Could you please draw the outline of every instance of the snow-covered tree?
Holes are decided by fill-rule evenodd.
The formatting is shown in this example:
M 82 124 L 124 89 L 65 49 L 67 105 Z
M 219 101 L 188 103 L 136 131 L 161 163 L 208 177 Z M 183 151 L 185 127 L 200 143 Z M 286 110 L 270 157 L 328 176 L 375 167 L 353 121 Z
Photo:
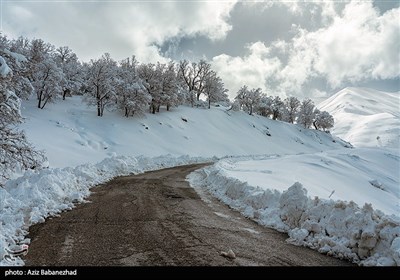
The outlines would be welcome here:
M 320 111 L 316 109 L 314 112 L 315 114 L 315 118 L 313 124 L 316 130 L 321 129 L 322 129 L 325 131 L 328 129 L 332 128 L 334 125 L 334 119 L 332 115 L 331 115 L 326 111 Z
M 227 94 L 228 90 L 224 88 L 224 83 L 223 83 L 221 78 L 217 76 L 216 72 L 212 71 L 210 75 L 205 79 L 204 93 L 207 97 L 208 105 L 209 110 L 211 106 L 211 102 L 229 102 L 229 99 Z
M 246 107 L 247 111 L 252 116 L 254 107 L 258 104 L 260 100 L 262 95 L 262 91 L 260 88 L 254 89 L 249 90 L 247 86 L 245 85 L 240 88 L 236 97 L 235 98 L 238 102 L 240 106 L 240 108 Z
M 204 60 L 200 60 L 199 63 L 192 62 L 186 61 L 188 60 L 184 60 L 179 62 L 179 76 L 186 85 L 187 87 L 187 91 L 189 95 L 189 99 L 192 106 L 193 106 L 195 101 L 199 101 L 201 94 L 204 93 L 205 82 L 207 78 L 212 72 L 211 68 L 211 64 L 208 63 Z
M 20 98 L 13 92 L 18 85 L 14 83 L 13 75 L 13 71 L 7 63 L 6 59 L 15 59 L 16 55 L 6 58 L 0 55 L 0 186 L 6 180 L 18 169 L 38 169 L 42 167 L 42 164 L 45 160 L 43 153 L 35 150 L 27 141 L 24 132 L 17 130 L 16 125 L 20 123 L 22 120 L 20 109 Z M 0 53 L 10 53 L 4 43 L 0 43 Z
M 284 110 L 284 102 L 279 98 L 281 97 L 277 96 L 272 100 L 272 107 L 271 105 L 272 113 L 272 119 L 275 120 L 279 119 L 280 120 L 282 119 Z
M 37 104 L 38 108 L 43 109 L 48 102 L 52 102 L 63 94 L 63 90 L 62 86 L 65 82 L 64 76 L 61 67 L 60 69 L 52 59 L 47 57 L 42 61 L 37 64 L 35 68 L 35 73 L 30 74 L 33 79 L 32 84 L 35 90 L 38 102 Z
M 96 105 L 97 109 L 97 116 L 103 116 L 105 107 L 111 104 L 115 104 L 116 98 L 115 85 L 117 69 L 117 63 L 112 59 L 108 53 L 106 53 L 99 59 L 95 60 L 91 60 L 87 68 L 87 87 L 85 97 L 86 102 L 90 105 Z
M 158 72 L 160 76 L 161 87 L 160 98 L 160 105 L 165 105 L 168 112 L 171 106 L 178 106 L 181 102 L 180 96 L 178 94 L 177 74 L 175 70 L 175 65 L 172 61 L 168 65 L 164 64 L 157 64 Z M 159 108 L 156 110 L 159 111 Z
M 315 111 L 314 110 L 315 106 L 312 100 L 310 99 L 304 99 L 299 108 L 298 118 L 297 119 L 297 123 L 302 125 L 306 128 L 309 128 L 312 124 L 314 120 L 315 115 Z
M 20 51 L 26 51 L 26 49 L 16 48 L 16 41 L 14 40 L 7 43 L 8 44 L 2 44 L 0 41 L 0 55 L 2 55 L 7 62 L 10 69 L 12 69 L 12 74 L 10 79 L 10 83 L 13 87 L 13 92 L 20 98 L 26 100 L 33 92 L 33 88 L 31 83 L 27 77 L 28 75 L 28 61 L 26 57 L 22 55 Z M 4 40 L 1 40 L 1 34 L 0 39 L 3 43 L 7 41 L 7 40 L 4 36 Z
M 38 108 L 43 109 L 48 102 L 52 102 L 62 94 L 62 85 L 65 81 L 64 75 L 62 69 L 58 67 L 53 58 L 54 51 L 55 47 L 53 45 L 46 43 L 40 39 L 36 39 L 31 41 L 26 52 L 28 61 L 28 69 L 27 74 L 36 94 L 38 102 Z
M 39 39 L 35 39 L 30 42 L 28 51 L 27 55 L 31 66 L 32 66 L 32 71 L 36 70 L 35 69 L 35 66 L 54 54 L 54 51 L 55 47 L 49 43 L 45 43 L 43 40 Z
M 116 82 L 116 91 L 118 107 L 124 112 L 124 116 L 128 117 L 134 114 L 144 114 L 148 107 L 151 101 L 151 96 L 147 92 L 143 85 L 141 80 L 138 76 L 136 70 L 138 63 L 134 56 L 132 58 L 128 58 L 120 62 Z
M 64 82 L 62 85 L 62 95 L 64 101 L 66 96 L 70 96 L 74 93 L 78 92 L 83 82 L 83 74 L 82 67 L 80 63 L 76 54 L 69 48 L 69 47 L 66 46 L 57 48 L 54 55 L 57 66 L 61 68 L 64 75 Z
M 270 117 L 273 113 L 272 109 L 273 105 L 273 101 L 272 98 L 271 98 L 266 95 L 262 95 L 260 98 L 259 102 L 256 104 L 255 108 L 255 112 L 260 115 L 266 117 Z
M 151 113 L 155 114 L 160 105 L 161 101 L 161 94 L 162 88 L 161 77 L 162 73 L 160 67 L 156 67 L 155 64 L 150 63 L 148 64 L 142 64 L 137 67 L 137 72 L 142 81 L 143 85 L 148 93 L 151 97 L 150 108 Z
M 301 102 L 295 97 L 289 97 L 284 100 L 285 108 L 283 112 L 283 120 L 285 121 L 293 124 L 295 122 L 298 112 Z

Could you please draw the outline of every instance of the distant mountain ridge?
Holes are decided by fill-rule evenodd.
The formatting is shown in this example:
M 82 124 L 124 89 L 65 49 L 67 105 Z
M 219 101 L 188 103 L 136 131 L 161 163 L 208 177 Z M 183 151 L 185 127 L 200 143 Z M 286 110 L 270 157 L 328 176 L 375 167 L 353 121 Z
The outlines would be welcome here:
M 367 88 L 348 87 L 338 92 L 318 105 L 319 110 L 327 111 L 335 118 L 335 124 L 331 132 L 336 135 L 358 147 L 385 147 L 396 148 L 400 147 L 400 92 L 385 92 Z

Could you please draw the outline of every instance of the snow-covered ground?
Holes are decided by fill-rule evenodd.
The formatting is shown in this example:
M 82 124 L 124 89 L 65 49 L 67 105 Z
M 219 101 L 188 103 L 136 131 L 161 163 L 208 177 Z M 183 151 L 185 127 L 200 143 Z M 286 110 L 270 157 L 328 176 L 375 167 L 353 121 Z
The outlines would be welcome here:
M 400 92 L 389 93 L 366 88 L 353 88 L 349 87 L 342 90 L 321 103 L 318 106 L 320 110 L 328 111 L 334 117 L 335 125 L 331 132 L 345 140 L 350 142 L 357 147 L 383 147 L 400 148 Z
M 400 157 L 395 149 L 360 149 L 336 150 L 321 153 L 281 156 L 268 156 L 229 158 L 221 160 L 214 165 L 194 172 L 188 176 L 189 183 L 196 188 L 204 188 L 232 207 L 240 211 L 246 216 L 254 219 L 261 224 L 289 233 L 289 242 L 309 247 L 334 256 L 348 259 L 363 265 L 400 265 L 400 174 Z
M 302 152 L 311 152 L 343 147 L 343 142 L 325 133 L 307 130 L 285 123 L 275 121 L 259 116 L 250 116 L 242 112 L 228 112 L 222 107 L 207 109 L 195 109 L 183 106 L 172 108 L 171 112 L 163 111 L 154 115 L 148 114 L 140 118 L 123 118 L 120 112 L 105 112 L 104 117 L 96 117 L 96 107 L 88 107 L 81 102 L 81 98 L 77 96 L 54 104 L 50 104 L 42 110 L 37 109 L 35 99 L 22 102 L 22 113 L 26 120 L 22 128 L 26 131 L 28 139 L 40 149 L 45 150 L 51 167 L 59 167 L 74 166 L 89 162 L 96 163 L 112 155 L 147 156 L 158 156 L 166 154 L 198 156 L 212 156 L 266 154 L 290 154 Z
M 25 121 L 22 127 L 26 132 L 28 138 L 37 148 L 45 150 L 50 167 L 37 173 L 30 171 L 8 182 L 1 191 L 0 212 L 0 257 L 4 257 L 4 248 L 30 242 L 24 239 L 29 226 L 59 212 L 73 207 L 73 203 L 83 201 L 90 193 L 90 188 L 116 176 L 190 163 L 207 161 L 225 157 L 215 165 L 190 175 L 192 184 L 206 188 L 224 201 L 265 225 L 289 232 L 291 242 L 312 247 L 326 253 L 347 257 L 356 261 L 375 253 L 363 263 L 368 265 L 400 263 L 399 193 L 399 152 L 395 149 L 349 149 L 349 144 L 330 134 L 239 112 L 228 111 L 223 107 L 215 107 L 210 110 L 185 107 L 173 108 L 171 112 L 163 111 L 155 115 L 148 114 L 144 117 L 124 118 L 117 112 L 105 112 L 104 117 L 97 117 L 95 108 L 83 105 L 79 96 L 46 106 L 44 110 L 36 109 L 36 100 L 24 101 L 22 111 Z M 372 203 L 374 210 L 363 203 Z M 14 264 L 21 265 L 22 261 L 18 260 Z
M 227 177 L 235 178 L 250 185 L 282 192 L 296 182 L 302 183 L 311 197 L 317 196 L 324 199 L 328 199 L 353 201 L 361 206 L 370 202 L 374 208 L 389 214 L 400 214 L 400 180 L 399 176 L 400 164 L 400 158 L 397 150 L 389 149 L 359 148 L 361 149 L 332 150 L 320 153 L 280 156 L 268 156 L 264 159 L 249 157 L 223 160 L 216 165 L 222 170 Z
M 1 189 L 0 219 L 1 223 L 0 244 L 0 258 L 4 258 L 4 248 L 16 246 L 30 240 L 23 240 L 29 226 L 59 212 L 73 207 L 73 202 L 79 202 L 89 195 L 91 187 L 117 176 L 196 162 L 210 161 L 210 157 L 217 156 L 274 153 L 286 154 L 338 149 L 349 145 L 343 141 L 323 132 L 303 129 L 299 127 L 257 116 L 250 116 L 242 112 L 231 112 L 220 106 L 210 109 L 195 109 L 184 106 L 154 115 L 148 114 L 144 117 L 124 118 L 117 112 L 106 112 L 103 118 L 97 117 L 94 107 L 89 108 L 81 102 L 81 97 L 75 97 L 50 105 L 41 111 L 36 107 L 36 100 L 23 101 L 22 113 L 26 122 L 21 126 L 26 132 L 28 138 L 37 148 L 45 150 L 50 167 L 37 173 L 31 172 L 7 182 L 5 188 Z M 23 264 L 18 258 L 14 264 Z

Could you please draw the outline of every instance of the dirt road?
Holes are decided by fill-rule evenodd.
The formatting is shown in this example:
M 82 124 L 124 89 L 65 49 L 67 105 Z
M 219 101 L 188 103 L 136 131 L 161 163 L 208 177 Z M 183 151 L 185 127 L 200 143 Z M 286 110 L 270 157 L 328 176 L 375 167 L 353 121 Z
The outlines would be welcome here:
M 261 226 L 232 210 L 208 194 L 200 193 L 202 200 L 199 195 L 185 180 L 186 175 L 203 165 L 189 165 L 146 173 L 134 176 L 120 177 L 93 189 L 93 194 L 89 197 L 90 203 L 81 204 L 71 211 L 65 212 L 59 217 L 49 219 L 44 223 L 30 227 L 31 244 L 29 252 L 25 259 L 26 265 L 56 266 L 96 266 L 121 265 L 125 266 L 168 265 L 186 266 L 190 265 L 223 266 L 247 265 L 252 266 L 279 266 L 284 265 L 308 266 L 329 265 L 342 266 L 351 264 L 318 253 L 309 249 L 295 246 L 285 243 L 286 235 Z M 221 255 L 220 251 L 228 251 L 230 247 L 237 256 L 232 260 Z

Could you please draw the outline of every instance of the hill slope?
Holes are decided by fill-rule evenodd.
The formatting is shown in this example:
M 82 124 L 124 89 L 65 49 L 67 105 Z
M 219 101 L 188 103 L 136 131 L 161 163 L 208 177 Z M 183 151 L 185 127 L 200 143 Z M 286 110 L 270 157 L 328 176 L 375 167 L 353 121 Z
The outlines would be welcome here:
M 400 126 L 400 94 L 385 92 L 364 88 L 345 88 L 318 105 L 319 109 L 327 111 L 332 114 L 335 120 L 335 125 L 331 132 L 358 147 L 386 147 L 399 148 Z
M 35 100 L 23 102 L 22 114 L 27 119 L 23 126 L 29 139 L 37 148 L 45 150 L 50 162 L 51 167 L 75 166 L 86 162 L 95 163 L 109 156 L 118 155 L 135 156 L 139 155 L 156 156 L 167 154 L 209 157 L 213 156 L 263 154 L 289 154 L 306 153 L 335 148 L 340 148 L 346 145 L 343 141 L 323 132 L 312 130 L 306 130 L 294 125 L 271 120 L 261 116 L 250 116 L 242 112 L 227 112 L 226 108 L 196 109 L 183 106 L 177 108 L 173 108 L 171 112 L 161 112 L 154 115 L 148 114 L 144 117 L 124 118 L 117 112 L 105 112 L 104 117 L 97 117 L 94 108 L 89 108 L 82 104 L 80 97 L 75 97 L 50 105 L 43 110 L 36 109 Z

